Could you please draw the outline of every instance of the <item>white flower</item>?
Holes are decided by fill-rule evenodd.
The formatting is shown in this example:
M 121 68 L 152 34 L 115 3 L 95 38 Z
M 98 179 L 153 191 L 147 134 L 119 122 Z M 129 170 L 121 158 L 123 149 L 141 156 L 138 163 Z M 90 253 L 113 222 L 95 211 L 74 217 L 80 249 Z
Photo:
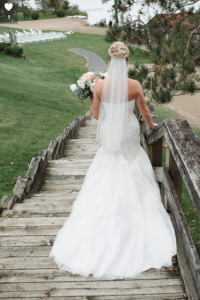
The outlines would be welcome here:
M 82 83 L 86 83 L 87 79 L 88 78 L 82 77 L 81 76 L 81 81 Z
M 88 72 L 89 76 L 91 77 L 95 75 L 95 73 L 93 72 Z
M 88 87 L 92 86 L 91 85 L 91 80 L 89 80 L 84 84 Z
M 70 84 L 70 88 L 73 93 L 76 89 L 77 91 L 77 87 L 78 88 L 76 84 L 72 84 L 71 86 Z
M 77 81 L 77 82 L 79 86 L 83 89 L 85 88 L 85 84 L 80 80 Z
M 91 92 L 93 92 L 93 89 L 96 83 L 97 82 L 93 82 L 90 87 Z

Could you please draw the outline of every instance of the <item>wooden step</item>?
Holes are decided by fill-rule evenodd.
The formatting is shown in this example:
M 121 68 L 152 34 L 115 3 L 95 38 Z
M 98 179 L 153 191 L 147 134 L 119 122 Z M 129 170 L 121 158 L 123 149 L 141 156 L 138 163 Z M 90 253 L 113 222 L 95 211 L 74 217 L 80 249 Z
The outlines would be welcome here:
M 49 268 L 47 269 L 36 269 L 14 270 L 10 270 L 8 277 L 8 270 L 0 270 L 0 283 L 6 283 L 6 282 L 10 283 L 15 282 L 15 283 L 19 282 L 23 283 L 28 282 L 64 282 L 95 281 L 103 281 L 103 279 L 97 279 L 90 275 L 89 277 L 85 277 L 73 274 L 65 271 L 54 269 Z M 179 279 L 178 268 L 171 267 L 167 268 L 168 267 L 163 267 L 159 270 L 152 268 L 142 273 L 140 278 L 137 280 L 160 279 L 170 279 L 174 278 Z M 49 255 L 49 247 L 45 246 L 41 248 L 46 251 L 46 255 Z M 29 247 L 30 252 L 36 253 L 35 248 L 39 247 L 33 247 L 33 251 Z M 28 257 L 27 250 L 24 250 L 26 254 L 26 257 Z M 17 247 L 15 247 L 14 251 L 17 251 Z M 133 280 L 131 279 L 126 279 L 126 281 Z M 26 249 L 21 247 L 20 247 L 21 250 Z
M 150 280 L 144 280 L 141 285 L 141 280 L 124 281 L 126 280 L 116 281 L 99 281 L 72 282 L 53 282 L 49 283 L 47 282 L 37 283 L 39 282 L 31 283 L 23 283 L 1 284 L 1 289 L 0 298 L 3 299 L 10 297 L 19 297 L 22 293 L 24 297 L 32 297 L 34 292 L 34 297 L 44 297 L 48 295 L 50 296 L 59 297 L 68 296 L 74 297 L 81 296 L 113 296 L 130 295 L 133 300 L 133 295 L 138 297 L 138 295 L 142 296 L 152 294 L 159 294 L 159 296 L 172 293 L 180 295 L 182 292 L 182 296 L 183 296 L 181 283 L 179 279 L 166 279 L 154 280 L 148 279 Z

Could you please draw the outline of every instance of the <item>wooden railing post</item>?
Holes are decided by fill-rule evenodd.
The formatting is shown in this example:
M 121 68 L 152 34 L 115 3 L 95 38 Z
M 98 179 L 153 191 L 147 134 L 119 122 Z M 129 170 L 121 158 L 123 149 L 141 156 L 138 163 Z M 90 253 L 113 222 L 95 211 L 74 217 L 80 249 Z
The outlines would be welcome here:
M 140 133 L 146 134 L 145 133 L 145 128 L 143 120 L 142 121 L 140 117 L 139 123 L 140 127 Z
M 162 167 L 162 146 L 163 140 L 162 138 L 160 139 L 154 143 L 150 145 L 148 145 L 149 155 L 149 157 L 153 167 Z
M 150 145 L 148 145 L 149 158 L 153 167 L 162 167 L 162 148 L 163 138 L 161 138 L 154 143 Z M 158 183 L 161 189 L 161 184 L 159 181 Z
M 175 161 L 171 152 L 170 148 L 166 148 L 166 166 L 167 168 L 173 184 L 178 198 L 181 203 L 182 184 L 182 177 L 179 170 L 177 165 Z M 169 208 L 169 207 L 166 195 L 165 193 L 164 198 L 164 204 L 167 211 L 171 210 Z

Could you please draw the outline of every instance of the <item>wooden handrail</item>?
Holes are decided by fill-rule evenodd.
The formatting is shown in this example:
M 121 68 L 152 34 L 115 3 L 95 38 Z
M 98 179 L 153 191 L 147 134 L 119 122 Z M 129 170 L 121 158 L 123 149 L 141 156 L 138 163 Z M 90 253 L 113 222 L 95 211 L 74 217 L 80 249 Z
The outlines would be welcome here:
M 141 134 L 140 135 L 140 141 L 141 145 L 149 157 L 155 172 L 158 181 L 163 183 L 165 191 L 164 205 L 166 203 L 165 208 L 170 209 L 173 215 L 184 252 L 185 257 L 193 280 L 198 299 L 200 299 L 200 261 L 189 230 L 180 204 L 182 185 L 182 179 L 183 179 L 190 194 L 192 200 L 200 218 L 200 141 L 193 131 L 189 124 L 186 120 L 177 119 L 173 120 L 164 120 L 160 124 L 154 106 L 148 106 L 154 122 L 159 124 L 156 128 L 151 131 L 144 120 L 141 121 L 141 115 L 136 104 L 135 106 L 135 114 L 140 123 Z M 162 146 L 163 136 L 167 141 L 169 146 L 166 150 L 166 167 L 162 168 Z
M 165 120 L 158 125 L 154 130 L 150 131 L 145 121 L 144 123 L 145 129 L 145 134 L 148 146 L 156 142 L 163 137 L 167 140 L 169 147 L 183 179 L 190 194 L 192 200 L 200 218 L 200 141 L 190 126 L 187 120 L 177 119 L 172 120 Z M 154 106 L 148 106 L 152 115 L 154 122 L 159 122 Z

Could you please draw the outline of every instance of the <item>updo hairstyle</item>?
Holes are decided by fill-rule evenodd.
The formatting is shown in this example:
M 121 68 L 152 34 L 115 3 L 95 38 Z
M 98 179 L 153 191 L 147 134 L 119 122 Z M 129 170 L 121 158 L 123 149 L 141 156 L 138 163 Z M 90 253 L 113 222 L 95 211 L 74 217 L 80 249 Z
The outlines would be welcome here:
M 122 42 L 114 42 L 109 49 L 109 59 L 108 57 L 109 61 L 110 61 L 112 57 L 115 58 L 125 58 L 127 62 L 128 60 L 129 51 L 128 49 L 124 43 Z

